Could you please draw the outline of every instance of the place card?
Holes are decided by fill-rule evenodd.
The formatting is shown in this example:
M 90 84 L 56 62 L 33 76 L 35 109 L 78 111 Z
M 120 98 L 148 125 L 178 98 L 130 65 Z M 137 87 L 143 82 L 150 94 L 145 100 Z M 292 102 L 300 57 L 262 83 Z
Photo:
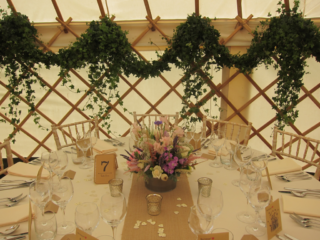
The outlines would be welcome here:
M 98 240 L 98 239 L 87 233 L 77 228 L 76 229 L 76 239 L 79 240 Z
M 57 213 L 59 208 L 59 206 L 55 204 L 51 201 L 49 201 L 46 205 L 44 211 L 44 212 L 48 212 Z
M 70 180 L 73 180 L 76 174 L 76 172 L 72 170 L 67 170 L 69 171 L 66 171 L 62 177 L 62 178 L 66 178 L 65 177 L 72 179 Z
M 281 216 L 280 208 L 279 199 L 277 199 L 268 206 L 265 208 L 266 214 L 266 223 L 268 239 L 270 239 L 272 238 L 280 232 L 282 231 L 282 227 Z
M 229 232 L 221 232 L 223 233 L 219 233 L 205 234 L 199 234 L 198 236 L 198 240 L 212 240 L 210 239 L 219 240 L 229 240 Z
M 115 153 L 111 153 L 109 154 L 99 154 L 95 156 L 94 177 L 94 182 L 97 184 L 108 184 L 111 179 L 115 178 L 116 174 L 117 164 L 117 158 Z
M 244 235 L 241 239 L 242 240 L 257 240 L 259 239 L 254 236 L 255 235 L 248 234 Z

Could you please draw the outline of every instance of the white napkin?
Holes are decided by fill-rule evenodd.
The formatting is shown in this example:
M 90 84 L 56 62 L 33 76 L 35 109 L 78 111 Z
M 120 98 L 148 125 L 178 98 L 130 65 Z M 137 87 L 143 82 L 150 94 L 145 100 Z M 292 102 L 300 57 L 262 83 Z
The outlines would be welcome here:
M 8 174 L 12 175 L 25 177 L 30 178 L 36 178 L 39 170 L 40 168 L 40 166 L 33 165 L 22 162 L 19 162 L 15 164 L 8 168 Z M 42 172 L 42 178 L 49 178 L 50 174 L 49 173 L 46 169 L 43 169 Z
M 12 225 L 23 222 L 28 221 L 29 215 L 29 204 L 25 204 L 21 205 L 18 205 L 14 207 L 0 209 L 0 227 Z
M 289 194 L 282 194 L 283 207 L 283 211 L 286 213 L 294 213 L 308 216 L 313 217 L 320 217 L 319 199 L 305 198 L 300 198 L 288 195 Z
M 117 151 L 118 149 L 112 145 L 100 139 L 99 140 L 98 138 L 96 143 L 93 147 L 93 148 L 95 152 L 100 154 L 103 153 L 109 153 Z
M 277 174 L 293 172 L 302 170 L 302 167 L 292 159 L 290 158 L 286 158 L 282 160 L 277 160 L 268 162 L 268 165 L 269 175 L 273 175 Z M 266 176 L 266 172 L 265 170 L 262 172 L 262 176 Z

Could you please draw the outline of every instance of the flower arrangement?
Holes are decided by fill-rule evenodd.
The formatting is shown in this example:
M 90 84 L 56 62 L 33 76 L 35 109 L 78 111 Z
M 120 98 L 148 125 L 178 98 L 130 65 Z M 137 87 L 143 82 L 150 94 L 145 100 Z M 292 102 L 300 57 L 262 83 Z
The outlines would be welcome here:
M 121 155 L 127 160 L 127 164 L 129 169 L 128 172 L 134 172 L 144 177 L 146 182 L 150 178 L 157 178 L 166 181 L 170 179 L 177 181 L 177 177 L 179 177 L 181 173 L 190 173 L 193 167 L 198 164 L 195 160 L 201 158 L 193 154 L 194 150 L 191 144 L 184 142 L 184 130 L 178 126 L 171 127 L 167 117 L 161 117 L 159 121 L 155 121 L 153 126 L 149 127 L 135 123 L 133 125 L 131 134 L 134 134 L 136 141 L 136 145 L 134 151 L 130 153 L 127 150 L 128 155 Z

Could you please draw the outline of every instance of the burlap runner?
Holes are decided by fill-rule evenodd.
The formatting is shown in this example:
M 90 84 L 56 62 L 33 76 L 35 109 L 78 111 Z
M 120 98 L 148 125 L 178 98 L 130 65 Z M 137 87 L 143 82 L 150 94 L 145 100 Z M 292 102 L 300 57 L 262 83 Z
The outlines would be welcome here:
M 122 233 L 122 240 L 147 240 L 158 239 L 175 240 L 179 239 L 188 240 L 194 240 L 196 237 L 189 228 L 188 223 L 188 217 L 190 212 L 190 208 L 193 204 L 190 188 L 187 176 L 185 174 L 181 174 L 175 190 L 159 194 L 163 196 L 161 212 L 158 216 L 150 216 L 147 212 L 146 194 L 153 193 L 145 187 L 143 178 L 137 179 L 137 175 L 134 175 L 130 192 L 128 203 L 127 214 L 126 216 Z M 161 238 L 158 234 L 159 224 L 163 224 L 164 232 L 166 234 L 166 238 Z M 147 223 L 144 227 L 141 223 L 138 229 L 133 228 L 138 220 Z M 186 204 L 188 207 L 178 207 L 177 204 Z M 150 219 L 156 222 L 153 226 L 148 220 Z M 176 211 L 180 212 L 177 214 L 173 213 Z M 177 198 L 181 198 L 180 202 Z

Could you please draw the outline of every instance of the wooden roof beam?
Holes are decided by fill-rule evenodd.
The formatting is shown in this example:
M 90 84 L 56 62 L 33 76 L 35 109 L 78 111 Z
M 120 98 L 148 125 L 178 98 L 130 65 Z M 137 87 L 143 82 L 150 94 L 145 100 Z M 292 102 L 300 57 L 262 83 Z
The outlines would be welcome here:
M 148 0 L 144 0 L 145 7 L 147 12 L 147 16 L 151 19 L 153 19 L 152 16 Z M 151 29 L 153 31 L 155 31 L 155 27 L 153 25 Z
M 289 15 L 290 17 L 290 5 L 289 0 L 284 0 L 286 12 L 288 17 Z
M 101 0 L 97 0 L 97 1 L 99 8 L 101 14 L 100 19 L 105 17 L 106 14 L 105 13 Z M 108 16 L 109 18 L 109 14 L 108 12 Z
M 7 0 L 7 2 L 13 13 L 17 16 L 17 12 L 11 0 Z
M 56 0 L 52 0 L 53 5 L 57 14 L 58 18 L 64 22 L 64 20 L 61 13 L 57 3 Z M 67 33 L 68 33 L 68 31 L 65 27 L 64 29 L 64 32 Z
M 196 16 L 199 16 L 199 0 L 195 0 L 195 10 Z
M 237 0 L 237 7 L 238 17 L 239 15 L 242 19 L 242 0 Z

